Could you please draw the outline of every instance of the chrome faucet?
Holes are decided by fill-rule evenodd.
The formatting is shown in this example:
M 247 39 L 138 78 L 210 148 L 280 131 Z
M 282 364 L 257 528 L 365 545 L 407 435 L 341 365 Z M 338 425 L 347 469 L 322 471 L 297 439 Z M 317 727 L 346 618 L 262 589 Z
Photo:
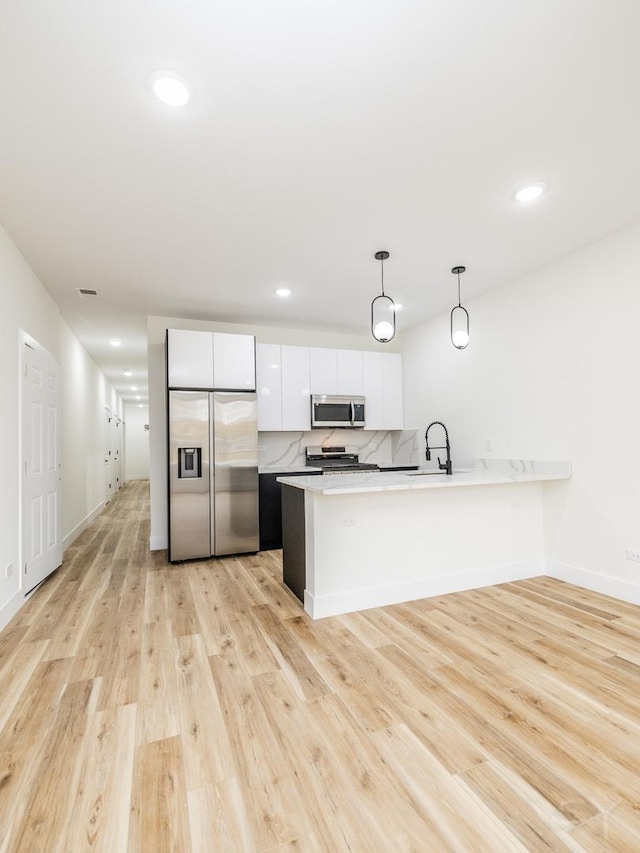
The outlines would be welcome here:
M 439 469 L 444 471 L 448 475 L 452 475 L 452 464 L 450 452 L 450 446 L 447 428 L 441 421 L 435 421 L 430 423 L 425 432 L 426 452 L 426 460 L 431 462 L 431 451 L 438 449 L 446 449 L 446 462 L 442 464 L 440 457 L 437 457 Z M 443 428 L 445 436 L 445 445 L 437 447 L 430 447 L 428 439 L 429 431 L 434 425 L 438 425 Z

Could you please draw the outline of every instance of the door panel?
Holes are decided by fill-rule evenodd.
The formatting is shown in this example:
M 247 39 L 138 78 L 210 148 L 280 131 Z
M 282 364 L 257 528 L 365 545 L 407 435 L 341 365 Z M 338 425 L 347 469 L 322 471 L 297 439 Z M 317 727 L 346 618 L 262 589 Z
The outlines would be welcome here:
M 169 391 L 169 492 L 170 509 L 169 518 L 169 560 L 176 561 L 211 556 L 209 474 L 209 393 L 194 391 Z M 198 461 L 194 465 L 191 459 L 194 455 Z
M 54 359 L 47 353 L 24 344 L 23 418 L 23 531 L 24 593 L 29 592 L 62 563 L 62 551 L 60 533 L 59 490 L 60 467 L 59 460 L 59 368 Z
M 257 439 L 257 396 L 253 394 L 214 392 L 212 396 L 213 424 L 213 494 L 212 521 L 214 533 L 214 554 L 219 555 L 257 551 L 259 547 Z

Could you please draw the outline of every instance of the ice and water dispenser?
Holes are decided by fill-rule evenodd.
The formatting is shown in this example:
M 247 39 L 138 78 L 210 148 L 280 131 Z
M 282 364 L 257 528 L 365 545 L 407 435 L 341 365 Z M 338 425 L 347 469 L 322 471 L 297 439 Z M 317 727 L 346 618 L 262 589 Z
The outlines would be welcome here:
M 202 447 L 178 447 L 178 479 L 193 479 L 202 477 Z

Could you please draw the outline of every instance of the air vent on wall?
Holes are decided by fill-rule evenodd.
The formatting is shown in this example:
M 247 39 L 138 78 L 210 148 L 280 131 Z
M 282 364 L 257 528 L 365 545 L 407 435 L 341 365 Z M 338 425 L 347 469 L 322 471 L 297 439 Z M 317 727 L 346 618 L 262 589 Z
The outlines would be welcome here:
M 93 289 L 81 288 L 77 288 L 77 292 L 81 298 L 99 298 L 99 292 Z

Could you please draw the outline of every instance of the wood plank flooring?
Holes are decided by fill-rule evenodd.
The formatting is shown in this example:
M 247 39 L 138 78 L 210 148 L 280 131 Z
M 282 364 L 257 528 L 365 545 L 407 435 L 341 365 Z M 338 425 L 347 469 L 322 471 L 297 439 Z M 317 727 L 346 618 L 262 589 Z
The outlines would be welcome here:
M 543 577 L 312 622 L 282 583 L 279 551 L 169 566 L 164 552 L 149 553 L 148 488 L 145 482 L 129 483 L 66 553 L 64 565 L 38 590 L 0 636 L 0 851 L 44 852 L 117 851 L 311 851 L 640 851 L 640 608 Z

